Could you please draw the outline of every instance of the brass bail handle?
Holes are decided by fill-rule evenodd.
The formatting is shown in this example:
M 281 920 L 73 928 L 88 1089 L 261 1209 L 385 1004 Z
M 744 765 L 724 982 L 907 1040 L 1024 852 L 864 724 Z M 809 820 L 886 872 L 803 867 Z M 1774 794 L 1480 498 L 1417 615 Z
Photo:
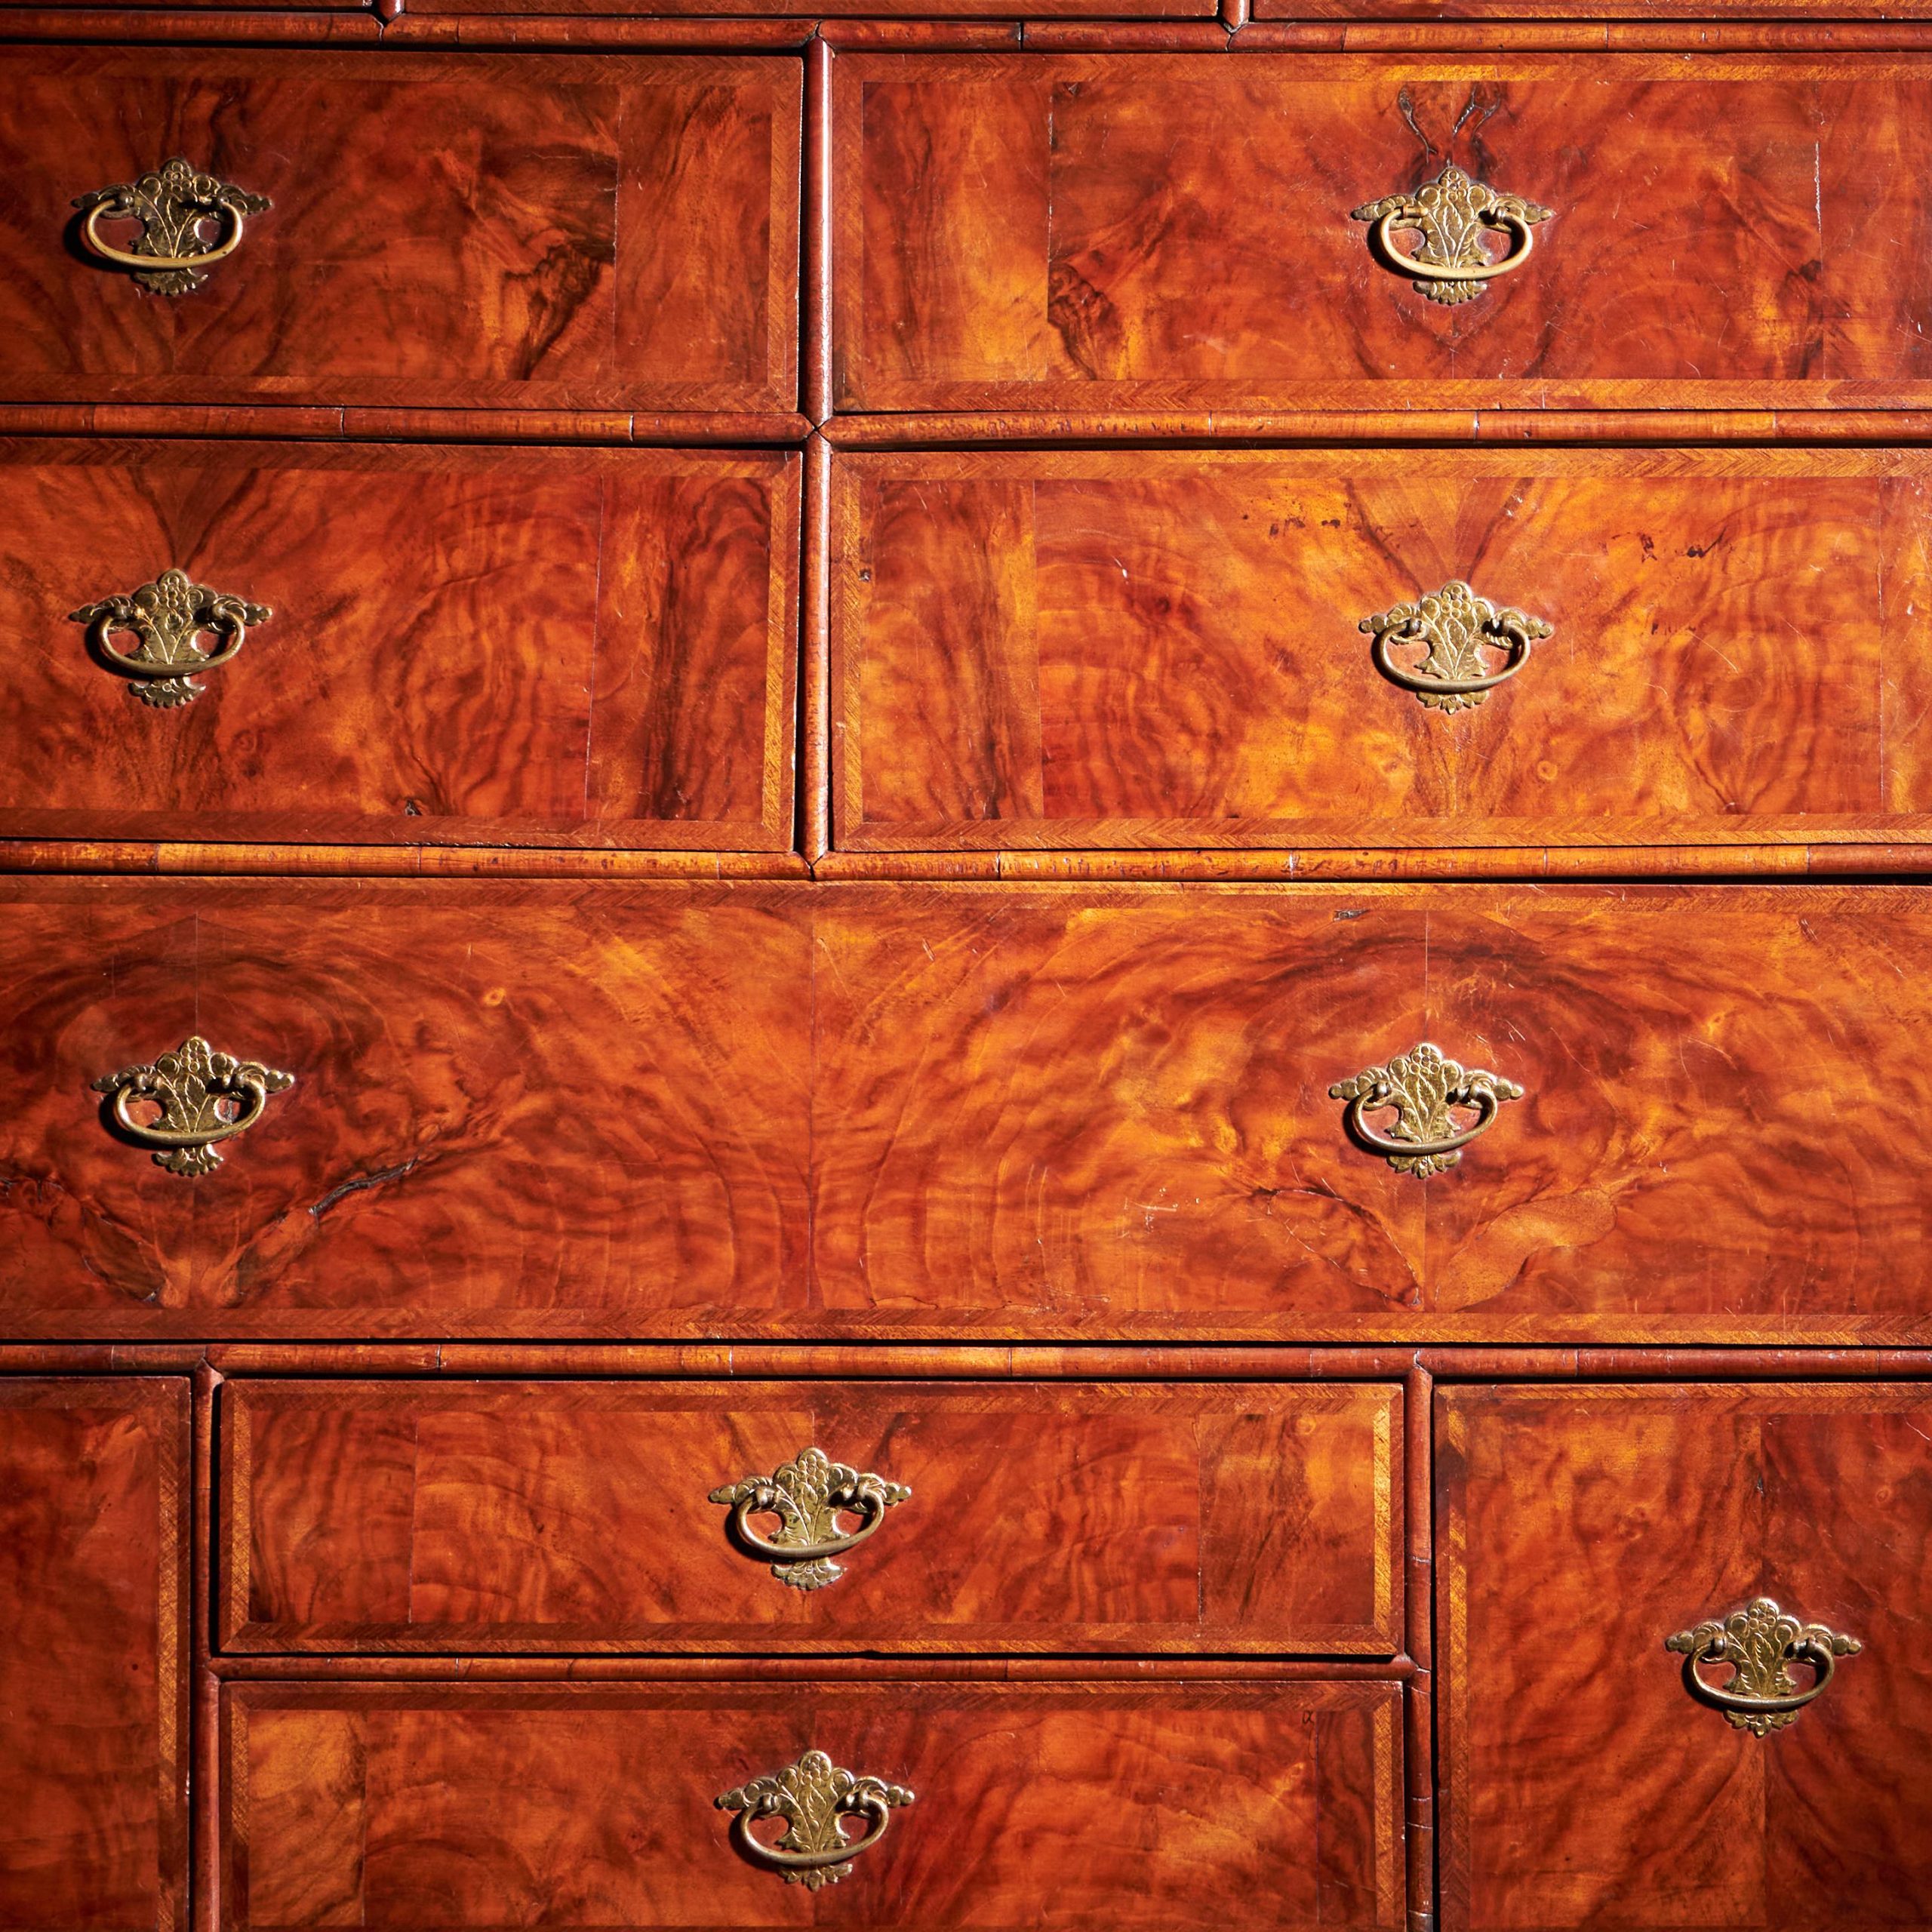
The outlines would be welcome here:
M 247 217 L 269 210 L 270 201 L 193 167 L 184 157 L 175 156 L 139 178 L 75 196 L 74 205 L 83 211 L 79 238 L 87 250 L 100 260 L 131 272 L 138 285 L 151 292 L 171 297 L 185 294 L 202 285 L 209 267 L 235 251 L 245 235 Z M 103 237 L 100 224 L 103 219 L 134 221 L 140 232 L 130 248 L 118 247 Z M 204 235 L 204 228 L 211 221 L 217 225 L 213 237 Z
M 1527 263 L 1535 244 L 1531 223 L 1523 217 L 1506 209 L 1497 211 L 1484 225 L 1505 229 L 1512 237 L 1512 246 L 1504 257 L 1479 266 L 1441 264 L 1417 256 L 1404 256 L 1394 245 L 1393 231 L 1414 226 L 1413 219 L 1395 211 L 1381 216 L 1372 232 L 1372 243 L 1382 256 L 1393 261 L 1403 273 L 1422 280 L 1462 282 L 1487 281 L 1513 272 Z
M 150 1152 L 155 1164 L 187 1179 L 205 1174 L 223 1164 L 215 1146 L 245 1133 L 261 1119 L 270 1095 L 286 1091 L 295 1084 L 294 1076 L 255 1060 L 244 1060 L 218 1051 L 198 1034 L 153 1063 L 128 1066 L 94 1081 L 94 1090 L 108 1097 L 109 1113 L 115 1130 L 128 1141 Z M 158 1118 L 146 1122 L 136 1119 L 131 1109 L 136 1103 L 146 1103 L 158 1109 Z M 238 1109 L 231 1116 L 223 1111 L 231 1103 Z
M 1386 1159 L 1395 1171 L 1424 1178 L 1460 1163 L 1462 1150 L 1492 1125 L 1503 1103 L 1522 1098 L 1523 1087 L 1487 1069 L 1465 1067 L 1446 1057 L 1431 1042 L 1422 1041 L 1410 1051 L 1329 1088 L 1330 1097 L 1346 1101 L 1343 1128 L 1360 1146 Z M 1367 1114 L 1393 1109 L 1395 1121 L 1386 1133 L 1369 1124 Z M 1452 1107 L 1474 1111 L 1473 1124 L 1459 1129 L 1450 1110 Z
M 888 1508 L 909 1500 L 912 1491 L 903 1484 L 837 1463 L 814 1444 L 768 1475 L 753 1475 L 710 1491 L 709 1501 L 730 1508 L 728 1529 L 740 1548 L 769 1562 L 774 1577 L 796 1588 L 809 1591 L 825 1586 L 845 1573 L 833 1559 L 857 1547 L 878 1531 Z M 777 1515 L 780 1527 L 771 1538 L 752 1528 L 751 1518 L 756 1515 Z M 838 1526 L 841 1514 L 858 1515 L 859 1526 L 847 1531 Z
M 101 238 L 97 223 L 109 209 L 106 203 L 97 201 L 87 211 L 82 226 L 82 238 L 93 254 L 117 266 L 148 272 L 202 269 L 229 256 L 238 247 L 245 232 L 245 217 L 242 209 L 225 202 L 206 211 L 226 225 L 226 232 L 214 246 L 186 255 L 140 255 L 115 247 Z
M 875 1846 L 887 1833 L 892 1809 L 914 1803 L 912 1791 L 875 1777 L 857 1775 L 835 1764 L 828 1754 L 813 1749 L 783 1770 L 756 1778 L 715 1798 L 715 1807 L 736 1814 L 730 1830 L 733 1844 L 746 1859 L 814 1892 L 849 1876 L 854 1858 Z M 775 1841 L 761 1841 L 749 1829 L 753 1820 L 783 1819 L 787 1829 Z M 845 1817 L 861 1819 L 866 1828 L 857 1838 L 847 1838 L 840 1821 Z
M 1534 251 L 1533 226 L 1552 218 L 1554 211 L 1517 195 L 1498 192 L 1453 165 L 1446 165 L 1438 176 L 1411 192 L 1384 197 L 1352 209 L 1350 219 L 1370 224 L 1369 243 L 1372 255 L 1391 270 L 1409 278 L 1416 291 L 1438 305 L 1457 306 L 1481 297 L 1487 282 L 1521 268 Z M 1481 243 L 1484 235 L 1508 235 L 1511 245 L 1503 258 L 1492 258 Z M 1414 233 L 1418 238 L 1413 251 L 1404 253 L 1395 243 L 1397 232 Z
M 1794 1723 L 1801 1709 L 1823 1695 L 1834 1678 L 1838 1657 L 1856 1655 L 1863 1648 L 1860 1641 L 1818 1623 L 1804 1623 L 1767 1598 L 1759 1598 L 1720 1620 L 1709 1620 L 1666 1639 L 1665 1649 L 1684 1657 L 1681 1674 L 1685 1688 L 1696 1700 L 1722 1712 L 1732 1726 L 1761 1737 Z M 1703 1675 L 1702 1666 L 1722 1663 L 1732 1666 L 1732 1675 L 1726 1683 L 1714 1684 Z M 1808 1666 L 1814 1675 L 1808 1687 L 1801 1687 L 1789 1669 L 1793 1663 Z

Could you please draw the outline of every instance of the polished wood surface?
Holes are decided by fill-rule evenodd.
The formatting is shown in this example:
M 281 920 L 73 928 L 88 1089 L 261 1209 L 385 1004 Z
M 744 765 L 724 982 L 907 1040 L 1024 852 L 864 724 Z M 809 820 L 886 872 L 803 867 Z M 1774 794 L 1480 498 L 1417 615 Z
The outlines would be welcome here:
M 1925 1832 L 1927 1767 L 1932 1763 L 1932 1389 L 1882 1383 L 1852 1387 L 1454 1389 L 1438 1396 L 1441 1618 L 1448 1724 L 1443 1923 L 1447 1932 L 1721 1926 L 1751 1932 L 1932 1926 L 1932 1838 Z M 1665 1638 L 1761 1596 L 1863 1642 L 1791 1727 L 1757 1738 L 1689 1697 Z
M 35 1379 L 0 1378 L 0 1923 L 36 1932 L 76 1932 L 77 1927 L 171 1932 L 185 1924 L 187 1903 L 189 1384 L 183 1377 Z
M 17 645 L 11 730 L 0 741 L 0 835 L 484 843 L 521 840 L 642 847 L 784 848 L 792 844 L 800 461 L 784 454 L 313 448 L 290 445 L 16 441 L 0 445 L 0 625 Z M 189 705 L 155 709 L 94 657 L 71 611 L 173 569 L 274 611 Z
M 893 1384 L 229 1383 L 222 1396 L 223 1645 L 241 1651 L 724 1650 L 1200 1650 L 1390 1656 L 1401 1647 L 1395 1573 L 1400 1497 L 1399 1389 L 1386 1384 L 994 1388 Z M 712 1491 L 788 1465 L 807 1447 L 911 1489 L 823 1588 L 798 1589 L 736 1543 Z
M 743 1929 L 810 1923 L 1033 1932 L 1048 1906 L 1054 1926 L 1211 1932 L 1230 1918 L 1279 1932 L 1401 1925 L 1399 1687 L 1388 1684 L 1160 1684 L 494 1689 L 250 1684 L 225 1691 L 222 1924 L 230 1929 L 358 1925 L 375 1932 L 512 1927 Z M 915 1794 L 839 1884 L 813 1897 L 736 1853 L 713 1798 L 752 1777 L 783 1770 L 810 1748 Z
M 1257 53 L 1232 63 L 1212 55 L 848 55 L 834 69 L 835 368 L 839 407 L 855 411 L 1816 408 L 1924 405 L 1932 354 L 1911 322 L 1931 293 L 1915 136 L 1932 92 L 1925 56 L 1358 56 Z M 1355 208 L 1418 187 L 1447 162 L 1552 210 L 1528 262 L 1462 306 L 1438 306 L 1374 257 Z
M 1901 614 L 1932 597 L 1932 464 L 1921 451 L 1159 452 L 842 454 L 835 461 L 832 592 L 839 844 L 860 850 L 971 845 L 1111 847 L 1752 842 L 1932 832 L 1932 678 Z M 1429 709 L 1378 672 L 1359 621 L 1458 580 L 1555 627 L 1512 680 L 1454 716 Z
M 191 49 L 9 49 L 0 123 L 0 395 L 11 401 L 254 402 L 589 409 L 791 410 L 797 402 L 801 66 L 795 58 L 577 57 Z M 86 253 L 75 237 L 74 196 L 134 179 L 175 153 L 272 203 L 192 294 L 156 297 Z
M 0 1127 L 8 1334 L 882 1337 L 1908 1343 L 1932 1332 L 1916 1142 L 1932 913 L 1911 888 L 721 885 L 15 880 L 0 894 L 0 969 L 16 998 L 0 1055 L 11 1103 Z M 197 1029 L 224 1051 L 256 1055 L 297 1077 L 213 1174 L 183 1180 L 105 1130 L 91 1081 L 174 1048 Z M 1527 1088 L 1451 1172 L 1419 1180 L 1355 1146 L 1327 1088 L 1425 1040 Z

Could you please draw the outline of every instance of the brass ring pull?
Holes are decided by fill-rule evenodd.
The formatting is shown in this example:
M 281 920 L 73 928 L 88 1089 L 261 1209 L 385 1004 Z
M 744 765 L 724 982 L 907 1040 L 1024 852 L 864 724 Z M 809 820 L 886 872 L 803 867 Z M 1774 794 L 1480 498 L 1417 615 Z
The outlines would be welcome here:
M 196 1035 L 154 1063 L 126 1068 L 94 1081 L 94 1090 L 109 1097 L 112 1125 L 131 1143 L 152 1152 L 155 1164 L 185 1178 L 202 1175 L 223 1164 L 214 1146 L 245 1132 L 261 1118 L 270 1094 L 285 1091 L 294 1084 L 294 1075 L 217 1051 Z M 148 1101 L 159 1108 L 159 1118 L 147 1123 L 134 1119 L 129 1109 L 135 1101 Z M 228 1103 L 239 1102 L 239 1111 L 231 1115 L 221 1111 Z
M 80 238 L 88 251 L 101 260 L 133 272 L 136 281 L 152 292 L 172 296 L 183 294 L 202 285 L 209 267 L 234 252 L 244 238 L 246 217 L 268 211 L 269 201 L 198 170 L 178 155 L 133 181 L 76 196 L 73 205 L 85 211 Z M 119 248 L 103 238 L 98 225 L 103 217 L 137 221 L 142 231 L 131 248 Z M 217 238 L 205 245 L 202 224 L 211 218 L 221 224 Z
M 1394 1171 L 1423 1178 L 1459 1164 L 1462 1149 L 1490 1128 L 1504 1101 L 1521 1098 L 1524 1090 L 1515 1083 L 1482 1069 L 1466 1069 L 1425 1041 L 1411 1051 L 1329 1088 L 1330 1097 L 1348 1102 L 1343 1118 L 1344 1129 L 1364 1149 L 1386 1158 Z M 1386 1134 L 1368 1124 L 1367 1112 L 1393 1108 L 1396 1121 Z M 1458 1129 L 1449 1110 L 1452 1107 L 1474 1109 L 1477 1119 L 1466 1128 Z
M 815 1446 L 802 1450 L 794 1460 L 767 1476 L 753 1475 L 709 1492 L 710 1502 L 731 1506 L 728 1530 L 743 1549 L 771 1563 L 773 1576 L 795 1587 L 808 1591 L 824 1587 L 845 1573 L 835 1560 L 875 1534 L 889 1507 L 910 1499 L 911 1491 L 903 1485 L 835 1463 Z M 770 1540 L 750 1527 L 755 1514 L 775 1514 L 780 1521 L 777 1537 Z M 838 1526 L 841 1513 L 860 1515 L 860 1526 L 848 1532 Z
M 1452 580 L 1433 593 L 1361 620 L 1358 629 L 1374 636 L 1372 657 L 1377 670 L 1392 683 L 1413 693 L 1425 706 L 1450 713 L 1481 704 L 1488 691 L 1517 675 L 1527 661 L 1534 644 L 1552 635 L 1550 624 L 1518 610 L 1494 606 L 1463 580 Z M 1393 658 L 1392 646 L 1426 646 L 1427 654 L 1419 666 L 1408 667 Z M 1494 672 L 1484 670 L 1484 647 L 1506 653 L 1504 666 Z
M 1723 1712 L 1730 1725 L 1761 1737 L 1794 1723 L 1802 1709 L 1822 1695 L 1833 1679 L 1838 1657 L 1859 1654 L 1863 1644 L 1818 1623 L 1804 1625 L 1769 1598 L 1760 1598 L 1719 1621 L 1710 1620 L 1666 1639 L 1665 1649 L 1684 1655 L 1681 1674 L 1686 1689 L 1695 1700 Z M 1702 1675 L 1700 1665 L 1728 1663 L 1734 1674 L 1724 1684 L 1713 1684 Z M 1810 1687 L 1801 1689 L 1788 1667 L 1795 1662 L 1807 1664 L 1815 1675 Z
M 97 202 L 88 209 L 82 224 L 82 236 L 92 253 L 115 265 L 146 272 L 200 270 L 232 254 L 242 242 L 245 231 L 245 214 L 239 208 L 222 203 L 208 212 L 227 223 L 227 232 L 216 246 L 186 255 L 141 255 L 115 248 L 100 238 L 97 225 L 103 214 L 109 211 L 105 202 Z
M 1500 193 L 1453 165 L 1445 165 L 1438 176 L 1411 193 L 1386 197 L 1355 208 L 1350 219 L 1371 223 L 1371 251 L 1390 269 L 1410 278 L 1415 291 L 1437 303 L 1454 306 L 1480 297 L 1488 281 L 1520 268 L 1533 252 L 1533 226 L 1553 217 L 1553 211 L 1514 195 Z M 1492 260 L 1477 238 L 1484 231 L 1509 234 L 1512 245 L 1505 257 Z M 1402 254 L 1394 244 L 1396 230 L 1414 231 L 1421 238 L 1414 254 Z
M 835 1765 L 826 1753 L 812 1749 L 783 1771 L 758 1777 L 717 1798 L 715 1807 L 736 1813 L 730 1830 L 734 1844 L 746 1858 L 815 1892 L 849 1875 L 855 1857 L 876 1845 L 888 1829 L 891 1808 L 913 1803 L 913 1792 L 871 1776 L 860 1777 Z M 769 1844 L 752 1835 L 752 1820 L 784 1818 L 788 1828 L 780 1839 Z M 863 1818 L 867 1828 L 857 1838 L 847 1838 L 838 1820 L 848 1816 Z

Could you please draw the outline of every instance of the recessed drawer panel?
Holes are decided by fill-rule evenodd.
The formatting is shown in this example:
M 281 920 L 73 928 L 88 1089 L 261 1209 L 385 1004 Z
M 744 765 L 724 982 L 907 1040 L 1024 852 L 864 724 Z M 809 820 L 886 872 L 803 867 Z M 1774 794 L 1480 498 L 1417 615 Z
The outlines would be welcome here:
M 225 1555 L 220 1591 L 226 1647 L 245 1651 L 736 1649 L 1260 1651 L 1388 1656 L 1399 1648 L 1396 1592 L 1400 1389 L 1386 1385 L 1047 1386 L 994 1389 L 909 1384 L 242 1382 L 225 1385 L 221 1438 Z
M 1405 451 L 841 454 L 835 463 L 832 605 L 839 744 L 837 842 L 848 848 L 1712 843 L 1921 835 L 1932 803 L 1932 679 L 1902 614 L 1931 601 L 1932 466 L 1918 451 Z
M 835 383 L 848 410 L 1161 411 L 1874 406 L 1932 398 L 1932 340 L 1913 326 L 1932 292 L 1923 246 L 1932 60 L 1902 57 L 1577 54 L 1456 59 L 1204 53 L 1191 55 L 845 55 L 835 67 Z
M 1438 1654 L 1444 1661 L 1447 1826 L 1442 1903 L 1450 1932 L 1628 1932 L 1698 1924 L 1755 1932 L 1932 1926 L 1932 1838 L 1925 1828 L 1932 1745 L 1932 1387 L 1868 1385 L 1456 1389 L 1438 1398 Z
M 514 1925 L 727 1931 L 808 1923 L 1033 1932 L 1048 1899 L 1057 1927 L 1218 1932 L 1232 1915 L 1272 1932 L 1399 1927 L 1404 1909 L 1401 1860 L 1399 1686 L 1286 1683 L 1180 1684 L 586 1687 L 543 1689 L 251 1685 L 224 1692 L 223 1924 L 235 1931 L 355 1924 L 372 1932 L 469 1932 Z
M 795 408 L 801 63 L 789 58 L 548 57 L 94 48 L 9 51 L 7 124 L 0 131 L 0 399 L 771 411 Z
M 0 444 L 0 624 L 17 646 L 11 728 L 0 740 L 0 832 L 13 835 L 491 844 L 502 842 L 771 849 L 791 844 L 799 462 L 778 454 L 189 444 Z
M 189 1386 L 184 1378 L 0 1380 L 0 1922 L 25 1932 L 69 1932 L 79 1927 L 166 1932 L 185 1923 L 187 1907 Z
M 1 890 L 0 1173 L 1 1306 L 13 1334 L 951 1337 L 1902 1342 L 1932 1334 L 1932 1257 L 1917 1118 L 1932 1114 L 1923 1049 L 1932 983 L 1932 894 L 1901 886 L 1293 888 L 70 881 L 17 879 Z

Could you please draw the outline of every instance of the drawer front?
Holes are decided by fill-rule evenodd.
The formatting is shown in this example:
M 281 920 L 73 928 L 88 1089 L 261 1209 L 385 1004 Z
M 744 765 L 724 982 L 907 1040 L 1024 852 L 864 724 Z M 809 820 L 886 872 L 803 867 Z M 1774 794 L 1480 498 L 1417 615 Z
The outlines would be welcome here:
M 853 848 L 1632 843 L 1921 836 L 1932 826 L 1932 678 L 1898 616 L 1927 600 L 1932 466 L 1919 451 L 1405 451 L 1329 454 L 1155 452 L 844 454 L 835 462 L 832 565 L 838 843 Z
M 799 459 L 777 454 L 22 441 L 0 445 L 0 624 L 26 651 L 14 682 L 12 728 L 0 742 L 0 835 L 783 848 L 792 842 Z
M 189 1389 L 185 1379 L 0 1379 L 0 1921 L 11 1927 L 64 1932 L 82 1925 L 169 1931 L 186 1918 Z
M 1386 1385 L 967 1388 L 896 1385 L 242 1382 L 224 1386 L 221 1431 L 224 1647 L 247 1651 L 810 1649 L 1251 1651 L 1389 1656 L 1400 1647 L 1396 1595 L 1400 1389 Z
M 0 171 L 11 186 L 0 224 L 0 393 L 5 399 L 773 411 L 795 407 L 801 63 L 789 58 L 572 58 L 264 51 L 14 49 L 8 55 L 9 116 L 0 130 Z M 77 210 L 75 198 L 140 184 L 152 172 L 146 226 L 106 205 Z M 149 272 L 103 257 L 82 232 L 91 221 L 94 240 L 118 254 L 183 261 L 234 245 L 230 253 L 186 269 Z M 158 173 L 177 156 L 205 185 Z M 213 204 L 198 230 L 180 226 L 192 208 Z
M 0 1042 L 4 1318 L 13 1334 L 827 1335 L 1498 1340 L 1909 1341 L 1932 1332 L 1926 1189 L 1912 1121 L 1932 1112 L 1922 1051 L 1932 974 L 1932 896 L 1909 887 L 1283 888 L 20 881 L 0 892 L 0 978 L 14 998 Z M 181 1057 L 190 1039 L 257 1072 Z
M 1401 1924 L 1398 1686 L 1281 1683 L 1257 1684 L 712 1687 L 426 1688 L 257 1684 L 225 1690 L 223 1924 L 233 1928 L 358 1924 L 370 1932 L 426 1932 L 537 1924 L 561 1927 L 684 1927 L 719 1932 L 811 1921 L 1031 1932 L 1049 1895 L 1057 1927 L 1217 1929 L 1231 1915 L 1275 1932 Z M 872 1780 L 872 1807 L 843 1829 L 867 1839 L 820 1902 L 734 1835 L 775 1843 L 783 1817 L 740 1826 L 718 1801 L 792 1772 L 774 1802 L 814 1790 L 832 1768 Z M 825 1843 L 808 1820 L 786 1830 L 792 1843 Z
M 1922 229 L 1932 61 L 1903 58 L 1592 55 L 1476 59 L 1201 55 L 846 56 L 835 69 L 836 384 L 841 405 L 856 410 L 1646 408 L 1875 406 L 1932 398 L 1932 343 L 1912 325 L 1932 294 Z M 1487 220 L 1491 239 L 1459 252 L 1466 223 Z
M 1751 1932 L 1932 1926 L 1932 1839 L 1924 1828 L 1932 1724 L 1932 1390 L 1924 1385 L 1453 1389 L 1438 1398 L 1439 1638 L 1445 1647 L 1447 1827 L 1442 1905 L 1449 1930 L 1723 1926 Z M 1743 1643 L 1736 1663 L 1706 1660 L 1700 1646 L 1734 1620 Z M 1727 1711 L 1687 1689 L 1686 1669 L 1739 1707 Z M 1786 1631 L 1756 1605 L 1770 1602 L 1795 1620 Z M 1786 1662 L 1786 1645 L 1803 1645 L 1823 1661 Z

